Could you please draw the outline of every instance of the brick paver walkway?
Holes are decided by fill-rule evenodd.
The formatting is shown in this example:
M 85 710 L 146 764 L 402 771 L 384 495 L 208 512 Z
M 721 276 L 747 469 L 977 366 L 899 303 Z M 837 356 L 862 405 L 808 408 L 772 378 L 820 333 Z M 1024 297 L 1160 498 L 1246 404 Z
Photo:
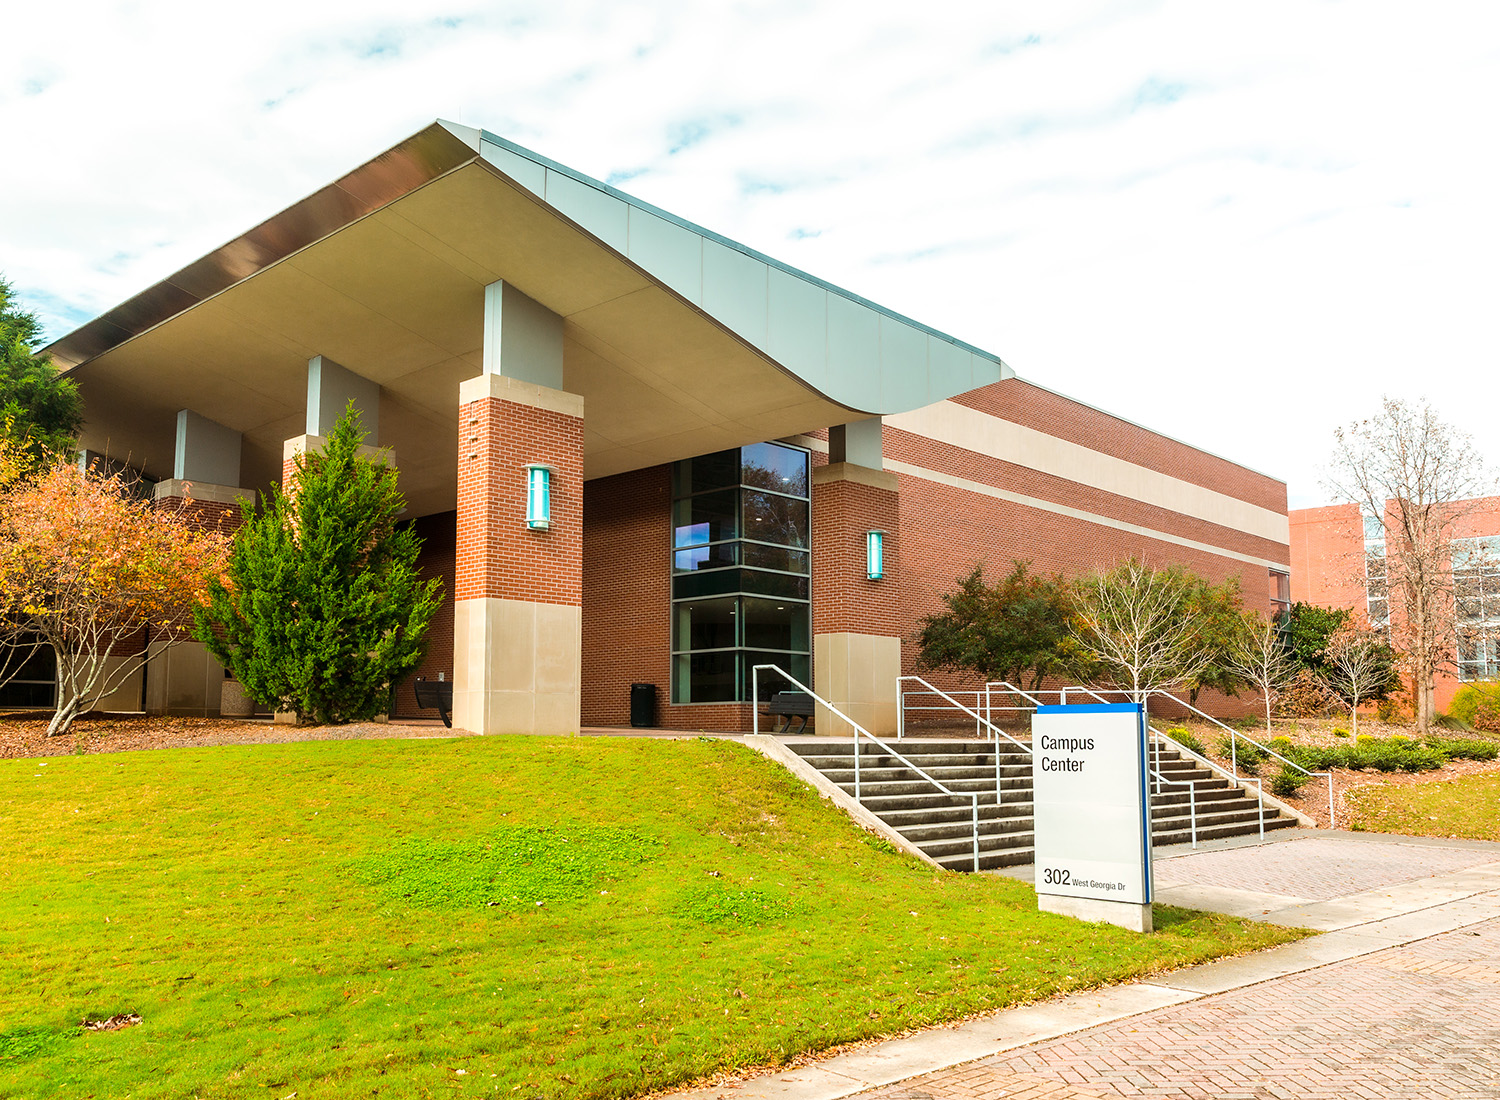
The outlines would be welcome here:
M 1500 920 L 1494 920 L 1367 956 L 1113 1023 L 867 1093 L 879 1100 L 1085 1100 L 1146 1097 L 1181 1100 L 1385 1100 L 1500 1098 Z
M 1206 885 L 1319 900 L 1327 900 L 1495 862 L 1494 851 L 1422 846 L 1392 842 L 1356 843 L 1312 836 L 1257 846 L 1197 853 L 1155 861 L 1153 873 L 1157 888 L 1185 885 Z

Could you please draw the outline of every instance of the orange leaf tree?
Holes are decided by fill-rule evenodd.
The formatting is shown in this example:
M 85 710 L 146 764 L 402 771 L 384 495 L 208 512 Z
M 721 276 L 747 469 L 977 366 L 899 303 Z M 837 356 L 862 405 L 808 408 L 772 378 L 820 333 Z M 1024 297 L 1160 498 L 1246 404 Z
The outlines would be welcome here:
M 149 657 L 186 639 L 194 608 L 203 602 L 210 582 L 222 576 L 228 559 L 228 537 L 216 531 L 194 530 L 181 507 L 159 507 L 132 494 L 132 485 L 121 476 L 61 463 L 15 482 L 0 500 L 0 615 L 52 646 L 57 658 L 58 699 L 48 736 L 66 733 L 76 715 L 118 688 L 145 665 Z

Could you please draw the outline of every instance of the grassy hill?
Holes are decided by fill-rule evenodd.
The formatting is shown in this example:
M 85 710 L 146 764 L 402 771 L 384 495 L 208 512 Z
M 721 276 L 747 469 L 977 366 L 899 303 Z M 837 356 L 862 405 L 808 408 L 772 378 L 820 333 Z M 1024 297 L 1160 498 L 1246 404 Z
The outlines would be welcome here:
M 779 1062 L 798 1053 L 1285 941 L 1297 934 L 1214 916 L 1158 910 L 1159 931 L 1148 937 L 1037 913 L 1030 888 L 1006 879 L 937 873 L 864 833 L 778 767 L 733 742 L 616 739 L 491 738 L 454 740 L 325 742 L 0 761 L 0 1097 L 285 1097 L 404 1096 L 625 1097 L 731 1067 Z M 141 1022 L 108 1032 L 78 1026 L 124 1014 Z

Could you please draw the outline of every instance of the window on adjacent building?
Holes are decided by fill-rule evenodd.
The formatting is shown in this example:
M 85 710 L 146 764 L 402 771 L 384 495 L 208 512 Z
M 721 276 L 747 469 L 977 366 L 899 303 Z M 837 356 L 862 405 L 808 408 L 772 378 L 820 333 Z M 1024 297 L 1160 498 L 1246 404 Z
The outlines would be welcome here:
M 1282 623 L 1290 612 L 1291 602 L 1290 573 L 1272 568 L 1269 572 L 1269 596 L 1272 618 Z
M 1390 624 L 1389 589 L 1384 522 L 1378 517 L 1363 515 L 1364 552 L 1368 618 L 1372 628 L 1376 630 L 1386 630 Z
M 1500 679 L 1500 537 L 1454 539 L 1452 553 L 1459 680 Z
M 673 471 L 672 617 L 672 699 L 673 703 L 733 702 L 751 699 L 751 669 L 758 664 L 776 664 L 806 684 L 810 661 L 810 460 L 806 450 L 776 443 L 762 443 L 677 462 Z M 762 676 L 762 691 L 768 693 L 790 686 L 775 676 Z

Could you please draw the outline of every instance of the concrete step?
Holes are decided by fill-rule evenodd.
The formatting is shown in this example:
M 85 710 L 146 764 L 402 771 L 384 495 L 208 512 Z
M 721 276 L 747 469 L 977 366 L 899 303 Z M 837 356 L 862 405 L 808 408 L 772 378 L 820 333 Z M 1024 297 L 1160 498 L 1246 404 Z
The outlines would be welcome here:
M 1009 744 L 978 741 L 907 739 L 894 745 L 907 762 L 884 750 L 863 746 L 860 756 L 861 803 L 940 865 L 960 872 L 973 870 L 974 804 L 969 795 L 978 795 L 980 867 L 986 869 L 1031 863 L 1034 857 L 1031 756 Z M 1294 826 L 1297 821 L 1257 802 L 1253 793 L 1230 783 L 1227 778 L 1166 746 L 1152 752 L 1152 765 L 1168 782 L 1154 785 L 1150 797 L 1153 843 L 1158 846 L 1187 842 L 1191 838 L 1190 787 L 1199 841 L 1259 832 L 1262 817 L 1267 830 Z M 788 743 L 801 758 L 852 797 L 854 789 L 853 742 Z M 946 795 L 914 769 L 920 768 L 956 793 Z M 997 759 L 1002 799 L 996 802 Z

